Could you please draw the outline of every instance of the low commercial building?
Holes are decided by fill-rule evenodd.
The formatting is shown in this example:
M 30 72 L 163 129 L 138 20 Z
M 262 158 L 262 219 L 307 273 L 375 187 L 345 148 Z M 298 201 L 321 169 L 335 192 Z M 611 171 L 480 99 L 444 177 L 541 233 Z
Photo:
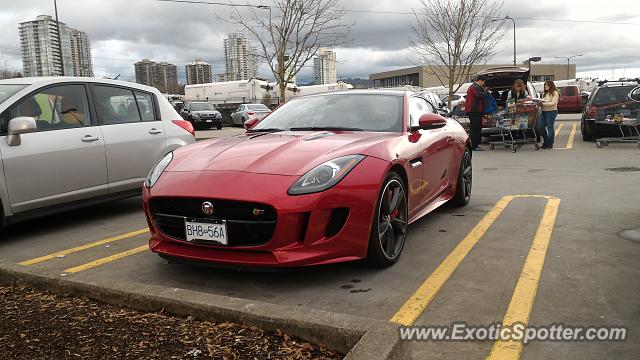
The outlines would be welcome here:
M 441 86 L 442 84 L 436 75 L 436 70 L 438 74 L 442 73 L 445 67 L 441 65 L 434 67 L 427 65 L 424 65 L 372 74 L 368 78 L 373 81 L 375 87 L 394 87 L 406 85 L 418 86 L 423 88 Z M 574 79 L 576 76 L 576 65 L 571 63 L 567 69 L 567 64 L 547 64 L 531 63 L 531 81 L 535 82 L 549 80 L 563 80 Z M 478 72 L 482 70 L 495 67 L 512 66 L 511 64 L 487 64 L 473 66 L 470 76 L 462 81 L 464 83 L 469 82 L 471 77 Z M 445 85 L 448 80 L 443 78 Z M 520 66 L 525 67 L 529 66 L 525 64 Z

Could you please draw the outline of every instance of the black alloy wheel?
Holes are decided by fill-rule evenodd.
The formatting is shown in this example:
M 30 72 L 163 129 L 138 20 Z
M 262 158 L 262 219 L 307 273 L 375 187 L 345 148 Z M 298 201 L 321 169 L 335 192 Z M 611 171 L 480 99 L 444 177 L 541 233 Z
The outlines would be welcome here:
M 383 186 L 378 198 L 376 212 L 373 220 L 369 243 L 368 255 L 367 258 L 368 262 L 377 267 L 386 267 L 395 263 L 399 258 L 404 247 L 407 233 L 408 221 L 408 207 L 407 196 L 402 178 L 397 174 L 392 171 L 386 178 Z
M 456 188 L 456 192 L 451 202 L 456 206 L 465 206 L 469 203 L 471 195 L 473 178 L 472 161 L 472 156 L 469 149 L 466 147 L 461 159 Z

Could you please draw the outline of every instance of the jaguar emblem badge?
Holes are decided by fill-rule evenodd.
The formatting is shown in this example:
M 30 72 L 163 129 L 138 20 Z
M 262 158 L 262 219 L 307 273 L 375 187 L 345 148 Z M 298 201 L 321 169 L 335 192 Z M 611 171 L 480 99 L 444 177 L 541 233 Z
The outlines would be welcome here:
M 210 216 L 213 214 L 214 210 L 213 204 L 212 203 L 207 201 L 202 204 L 202 211 L 204 215 Z

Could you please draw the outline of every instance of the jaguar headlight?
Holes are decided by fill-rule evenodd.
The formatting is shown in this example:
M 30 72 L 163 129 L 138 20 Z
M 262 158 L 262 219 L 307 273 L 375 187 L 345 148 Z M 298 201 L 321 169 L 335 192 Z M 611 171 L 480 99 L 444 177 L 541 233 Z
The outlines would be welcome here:
M 308 172 L 295 182 L 288 190 L 288 195 L 298 195 L 314 193 L 324 191 L 334 186 L 338 183 L 361 161 L 366 157 L 363 155 L 350 155 L 331 160 L 317 166 Z
M 149 173 L 144 183 L 146 187 L 150 188 L 153 187 L 160 177 L 163 172 L 173 159 L 173 154 L 174 153 L 170 152 L 153 167 Z

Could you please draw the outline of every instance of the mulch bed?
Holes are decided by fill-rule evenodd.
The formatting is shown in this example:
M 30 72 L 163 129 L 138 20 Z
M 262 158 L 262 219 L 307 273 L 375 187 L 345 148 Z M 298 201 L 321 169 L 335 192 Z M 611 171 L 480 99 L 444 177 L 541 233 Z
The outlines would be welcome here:
M 341 355 L 291 337 L 281 332 L 267 332 L 258 328 L 230 323 L 219 323 L 174 317 L 161 313 L 145 313 L 109 305 L 83 298 L 52 294 L 21 287 L 0 287 L 0 359 L 199 359 L 342 359 Z

